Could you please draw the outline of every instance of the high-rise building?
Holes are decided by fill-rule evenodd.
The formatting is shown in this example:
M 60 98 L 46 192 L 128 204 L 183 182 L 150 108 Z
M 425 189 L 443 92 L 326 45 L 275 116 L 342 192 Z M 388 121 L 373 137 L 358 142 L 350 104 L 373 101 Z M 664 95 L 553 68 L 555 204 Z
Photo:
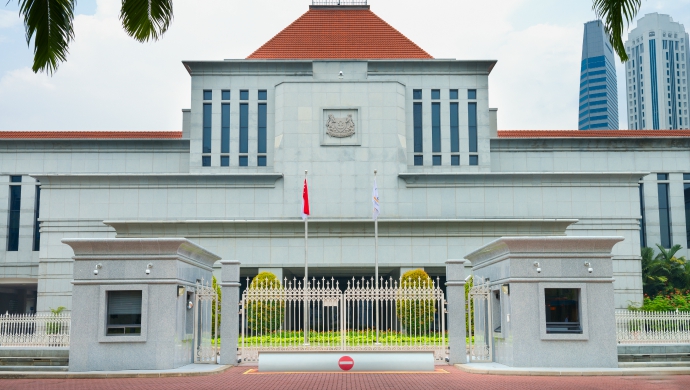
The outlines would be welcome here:
M 627 114 L 630 129 L 688 129 L 690 124 L 688 109 L 687 73 L 690 66 L 688 36 L 683 25 L 673 21 L 670 16 L 656 13 L 651 13 L 638 20 L 636 28 L 630 32 L 625 45 L 629 60 L 626 64 Z
M 606 130 L 619 129 L 618 114 L 617 83 L 614 53 L 601 21 L 597 20 L 585 23 L 583 41 L 580 84 L 579 107 L 579 117 L 578 130 L 584 130 L 605 129 Z

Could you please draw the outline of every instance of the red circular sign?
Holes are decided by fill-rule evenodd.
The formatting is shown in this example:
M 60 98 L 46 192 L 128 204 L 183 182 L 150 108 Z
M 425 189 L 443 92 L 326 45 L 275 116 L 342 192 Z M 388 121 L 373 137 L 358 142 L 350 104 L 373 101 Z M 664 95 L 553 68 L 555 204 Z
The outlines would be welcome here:
M 354 364 L 354 360 L 350 357 L 348 356 L 344 356 L 339 359 L 338 364 L 341 369 L 345 371 L 348 371 L 353 368 Z

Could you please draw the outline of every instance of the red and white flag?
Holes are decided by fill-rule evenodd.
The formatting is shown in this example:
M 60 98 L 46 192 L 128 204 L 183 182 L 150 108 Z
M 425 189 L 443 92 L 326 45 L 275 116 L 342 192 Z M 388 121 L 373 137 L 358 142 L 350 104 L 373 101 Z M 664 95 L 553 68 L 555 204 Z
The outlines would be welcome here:
M 307 219 L 310 214 L 309 204 L 308 191 L 307 180 L 305 177 L 304 183 L 302 199 L 302 203 L 301 214 L 303 220 L 307 220 Z

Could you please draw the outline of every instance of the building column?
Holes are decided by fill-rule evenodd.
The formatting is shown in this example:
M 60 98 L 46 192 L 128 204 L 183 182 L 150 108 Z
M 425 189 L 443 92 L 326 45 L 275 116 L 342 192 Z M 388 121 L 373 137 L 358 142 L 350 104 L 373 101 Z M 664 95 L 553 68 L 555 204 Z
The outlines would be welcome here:
M 220 358 L 220 364 L 233 365 L 237 365 L 237 352 L 239 332 L 239 307 L 240 277 L 240 262 L 235 260 L 225 260 L 220 262 L 222 268 L 220 285 L 222 297 L 221 304 L 222 322 L 220 326 L 221 341 Z
M 447 325 L 449 338 L 449 364 L 466 363 L 466 335 L 465 312 L 465 268 L 464 264 L 467 260 L 446 260 L 446 290 L 448 321 Z

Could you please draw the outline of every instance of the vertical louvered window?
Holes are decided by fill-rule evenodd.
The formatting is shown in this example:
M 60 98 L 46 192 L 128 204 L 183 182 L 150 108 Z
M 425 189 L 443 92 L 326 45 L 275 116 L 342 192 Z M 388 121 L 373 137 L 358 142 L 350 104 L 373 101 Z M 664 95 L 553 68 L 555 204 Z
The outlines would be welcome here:
M 11 184 L 9 190 L 10 190 L 9 197 L 8 230 L 7 251 L 18 251 L 19 238 L 20 220 L 21 196 L 21 176 L 11 176 L 10 179 Z
M 36 190 L 35 195 L 34 220 L 34 226 L 33 247 L 33 251 L 40 251 L 40 228 L 39 221 L 40 197 L 41 188 L 38 184 L 36 187 L 35 185 Z
M 239 151 L 240 154 L 244 154 L 248 153 L 248 121 L 249 117 L 248 104 L 243 102 L 240 106 L 240 118 Z

